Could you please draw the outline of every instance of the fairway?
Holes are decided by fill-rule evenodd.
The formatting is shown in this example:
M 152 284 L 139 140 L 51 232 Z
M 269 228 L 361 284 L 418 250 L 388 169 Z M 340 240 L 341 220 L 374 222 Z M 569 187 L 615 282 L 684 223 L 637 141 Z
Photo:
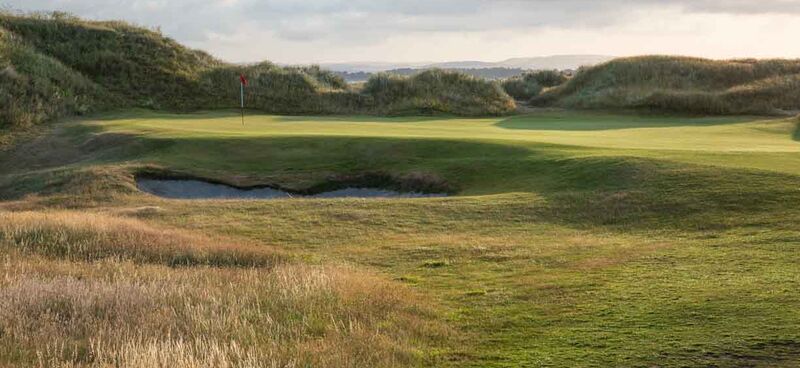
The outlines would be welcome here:
M 495 367 L 538 366 L 787 366 L 800 360 L 800 255 L 800 209 L 800 143 L 796 139 L 796 118 L 639 116 L 621 114 L 550 111 L 506 118 L 469 119 L 445 117 L 386 118 L 247 115 L 244 126 L 234 112 L 171 114 L 132 110 L 64 123 L 43 137 L 20 145 L 0 157 L 0 191 L 11 208 L 57 208 L 138 219 L 148 224 L 239 240 L 277 250 L 305 265 L 347 265 L 409 288 L 433 308 L 430 315 L 446 324 L 446 333 L 414 335 L 404 356 L 415 365 Z M 396 175 L 412 173 L 442 179 L 457 189 L 450 198 L 380 199 L 166 200 L 137 191 L 132 176 L 144 168 L 172 171 L 234 184 L 269 184 L 298 189 L 309 187 L 333 174 L 381 171 Z M 45 153 L 41 146 L 63 147 Z M 396 325 L 380 327 L 391 333 Z

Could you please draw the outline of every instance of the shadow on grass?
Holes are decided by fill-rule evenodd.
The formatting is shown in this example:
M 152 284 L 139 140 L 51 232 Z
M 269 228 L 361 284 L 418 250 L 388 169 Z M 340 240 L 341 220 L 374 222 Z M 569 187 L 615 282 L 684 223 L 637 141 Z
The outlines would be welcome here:
M 434 113 L 425 115 L 393 116 L 365 115 L 339 115 L 335 114 L 327 115 L 310 115 L 306 114 L 286 115 L 272 114 L 257 110 L 245 109 L 245 123 L 266 118 L 273 122 L 323 122 L 327 121 L 338 122 L 393 123 L 393 124 L 414 123 L 433 121 L 471 119 L 450 114 L 440 113 Z M 184 112 L 174 111 L 161 111 L 137 108 L 100 113 L 85 118 L 81 120 L 98 121 L 109 121 L 131 119 L 156 119 L 168 122 L 173 120 L 177 121 L 219 119 L 235 119 L 238 123 L 241 116 L 241 111 L 237 109 L 226 109 L 204 110 Z
M 697 126 L 709 126 L 740 123 L 753 120 L 755 117 L 706 117 L 651 115 L 622 114 L 618 113 L 612 114 L 597 112 L 559 112 L 555 113 L 544 113 L 510 117 L 495 124 L 496 127 L 515 130 L 530 130 L 587 131 L 619 130 L 623 129 L 680 127 Z
M 800 117 L 798 117 L 797 120 L 795 127 L 795 129 L 793 135 L 793 139 L 797 141 L 800 141 Z
M 530 199 L 502 205 L 501 215 L 525 220 L 594 226 L 652 227 L 656 224 L 681 224 L 698 228 L 720 226 L 732 216 L 746 220 L 750 214 L 786 209 L 788 204 L 800 201 L 796 176 L 755 171 L 684 164 L 634 157 L 568 157 L 552 145 L 514 145 L 462 140 L 320 136 L 284 137 L 199 137 L 165 139 L 138 136 L 132 149 L 122 149 L 113 136 L 110 144 L 93 146 L 86 160 L 66 168 L 58 167 L 51 173 L 21 173 L 0 181 L 0 197 L 11 199 L 33 194 L 80 196 L 90 188 L 93 196 L 102 196 L 103 190 L 135 192 L 135 188 L 127 182 L 138 167 L 152 166 L 241 186 L 269 184 L 300 191 L 325 183 L 333 176 L 377 172 L 394 175 L 423 174 L 442 179 L 453 188 L 456 195 L 476 195 L 518 193 L 532 193 L 545 200 L 533 203 Z M 428 199 L 420 199 L 416 204 L 429 209 Z M 491 207 L 491 196 L 482 204 Z

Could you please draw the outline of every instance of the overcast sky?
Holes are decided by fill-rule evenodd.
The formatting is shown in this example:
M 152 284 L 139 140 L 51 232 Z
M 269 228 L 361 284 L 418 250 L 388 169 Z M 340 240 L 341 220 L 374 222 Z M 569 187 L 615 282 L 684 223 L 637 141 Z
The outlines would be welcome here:
M 189 46 L 205 50 L 227 61 L 246 62 L 265 60 L 288 63 L 311 63 L 345 61 L 387 61 L 398 62 L 466 60 L 496 61 L 508 58 L 562 54 L 598 54 L 620 56 L 640 54 L 676 54 L 720 58 L 743 57 L 800 57 L 800 0 L 638 0 L 245 0 L 0 0 L 0 6 L 17 10 L 61 10 L 92 19 L 122 19 L 150 27 L 158 26 L 167 35 Z

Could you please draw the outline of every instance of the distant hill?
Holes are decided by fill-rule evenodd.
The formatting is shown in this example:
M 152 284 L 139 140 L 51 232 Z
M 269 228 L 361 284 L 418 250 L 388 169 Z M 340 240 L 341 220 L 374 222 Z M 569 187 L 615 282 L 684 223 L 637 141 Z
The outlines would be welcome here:
M 547 91 L 531 100 L 534 105 L 574 108 L 625 109 L 639 109 L 706 114 L 768 114 L 800 111 L 800 60 L 713 60 L 685 57 L 661 56 L 644 56 L 618 59 L 582 70 L 565 84 Z
M 358 72 L 371 73 L 381 72 L 395 69 L 410 68 L 420 68 L 429 64 L 428 62 L 414 63 L 402 63 L 380 62 L 343 62 L 339 63 L 322 63 L 318 64 L 323 68 L 335 72 L 345 72 L 354 73 Z
M 497 62 L 478 62 L 468 61 L 437 63 L 427 65 L 422 68 L 462 68 L 466 69 L 473 68 L 513 68 L 531 70 L 549 70 L 554 69 L 558 70 L 577 69 L 582 66 L 590 66 L 605 62 L 615 58 L 611 56 L 595 55 L 557 55 L 555 56 L 521 58 L 514 58 Z
M 497 67 L 495 68 L 472 68 L 468 69 L 460 68 L 446 68 L 445 70 L 466 74 L 475 77 L 490 80 L 500 80 L 515 77 L 524 74 L 526 70 L 518 68 L 511 68 Z M 332 72 L 349 82 L 364 82 L 377 73 L 361 72 Z M 409 76 L 417 74 L 429 69 L 402 68 L 385 71 L 384 73 L 403 76 Z
M 434 63 L 427 62 L 407 63 L 373 62 L 333 63 L 322 63 L 321 67 L 337 72 L 347 72 L 351 73 L 358 72 L 372 73 L 402 69 L 429 69 L 433 68 L 448 69 L 478 69 L 501 68 L 533 70 L 546 70 L 555 69 L 559 70 L 572 69 L 577 69 L 582 66 L 591 66 L 611 60 L 613 56 L 595 55 L 555 55 L 555 56 L 516 58 L 496 62 L 474 61 L 458 61 Z

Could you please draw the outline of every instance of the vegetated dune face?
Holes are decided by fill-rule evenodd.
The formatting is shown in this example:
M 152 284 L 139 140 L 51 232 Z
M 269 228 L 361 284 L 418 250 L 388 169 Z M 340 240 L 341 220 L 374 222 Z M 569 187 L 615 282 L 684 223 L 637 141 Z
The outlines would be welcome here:
M 719 61 L 695 58 L 662 56 L 646 56 L 617 59 L 607 63 L 581 70 L 572 80 L 533 99 L 533 104 L 577 108 L 630 108 L 680 112 L 712 114 L 769 114 L 800 109 L 800 60 L 737 60 Z
M 354 90 L 340 77 L 318 67 L 283 67 L 267 62 L 244 66 L 222 62 L 203 52 L 187 48 L 155 31 L 138 27 L 122 22 L 95 22 L 62 15 L 42 16 L 19 16 L 0 13 L 0 99 L 0 125 L 28 125 L 64 116 L 112 108 L 133 107 L 176 110 L 232 108 L 239 106 L 239 75 L 243 73 L 249 80 L 245 101 L 246 107 L 273 113 L 299 114 L 366 113 L 415 113 L 433 111 L 464 115 L 494 115 L 514 111 L 514 102 L 496 83 L 466 76 L 456 72 L 437 71 L 416 77 L 392 80 L 392 84 L 403 84 L 402 95 L 388 94 L 374 87 L 365 93 Z
M 409 77 L 404 77 L 387 74 L 379 74 L 370 78 L 365 85 L 363 90 L 364 94 L 370 96 L 380 111 L 390 114 L 428 112 L 444 112 L 461 115 L 499 115 L 511 112 L 516 108 L 515 102 L 502 88 L 498 83 L 488 82 L 478 78 L 461 73 L 435 69 L 421 72 Z
M 109 102 L 109 96 L 103 88 L 89 79 L 55 59 L 39 52 L 29 45 L 20 42 L 9 32 L 0 27 L 0 128 L 7 125 L 22 126 L 35 124 L 47 119 L 69 114 L 80 114 L 95 110 Z
M 136 220 L 107 215 L 60 211 L 0 213 L 0 252 L 3 274 L 0 286 L 0 363 L 10 366 L 104 367 L 109 366 L 140 367 L 307 367 L 416 366 L 421 362 L 418 340 L 447 331 L 431 319 L 431 311 L 411 289 L 371 274 L 344 267 L 309 266 L 291 263 L 262 246 L 239 244 L 172 229 L 159 228 Z

